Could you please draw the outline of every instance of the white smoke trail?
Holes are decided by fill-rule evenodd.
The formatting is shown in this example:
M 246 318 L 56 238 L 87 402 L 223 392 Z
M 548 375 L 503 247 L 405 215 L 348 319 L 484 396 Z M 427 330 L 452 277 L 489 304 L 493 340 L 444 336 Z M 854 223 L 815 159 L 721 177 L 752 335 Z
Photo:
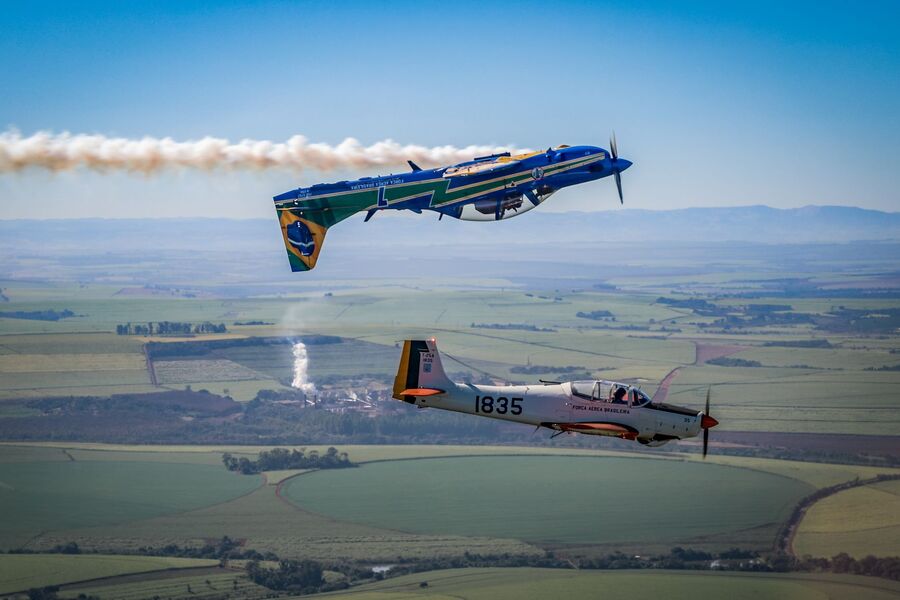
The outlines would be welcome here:
M 293 356 L 294 358 L 292 387 L 303 391 L 308 397 L 317 394 L 316 386 L 308 380 L 308 358 L 306 346 L 303 342 L 296 342 L 293 346 Z
M 508 151 L 519 152 L 524 150 L 502 147 L 473 145 L 462 148 L 447 146 L 426 147 L 417 145 L 402 145 L 389 139 L 365 146 L 352 137 L 335 146 L 322 143 L 310 143 L 303 135 L 294 135 L 285 142 L 245 139 L 233 144 L 227 139 L 209 137 L 181 142 L 168 138 L 145 137 L 133 139 L 100 135 L 39 132 L 25 138 L 17 131 L 0 132 L 0 174 L 20 171 L 30 167 L 59 171 L 81 167 L 101 172 L 120 170 L 150 174 L 171 168 L 206 169 L 312 169 L 324 171 L 341 168 L 356 169 L 387 166 L 405 165 L 405 160 L 412 160 L 423 167 L 434 167 L 469 160 L 476 156 Z

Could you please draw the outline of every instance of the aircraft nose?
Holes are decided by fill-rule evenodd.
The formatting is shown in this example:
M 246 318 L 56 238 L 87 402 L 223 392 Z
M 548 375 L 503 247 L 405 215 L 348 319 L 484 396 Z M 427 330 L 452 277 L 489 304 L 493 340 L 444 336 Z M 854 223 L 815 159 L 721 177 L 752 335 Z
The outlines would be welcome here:
M 632 162 L 622 158 L 615 159 L 614 165 L 617 171 L 621 172 L 629 168 L 633 164 Z
M 709 429 L 714 427 L 720 423 L 716 419 L 704 414 L 701 418 L 701 429 Z

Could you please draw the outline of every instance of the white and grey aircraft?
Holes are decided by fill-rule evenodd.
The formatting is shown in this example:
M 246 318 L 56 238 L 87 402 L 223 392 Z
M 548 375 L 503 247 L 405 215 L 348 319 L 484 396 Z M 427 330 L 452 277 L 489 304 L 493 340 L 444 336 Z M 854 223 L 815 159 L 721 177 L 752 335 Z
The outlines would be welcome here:
M 544 382 L 534 385 L 495 386 L 453 382 L 445 374 L 435 340 L 406 340 L 393 389 L 393 397 L 422 408 L 429 407 L 548 428 L 556 431 L 553 437 L 568 432 L 617 437 L 636 441 L 647 446 L 659 446 L 673 440 L 695 437 L 703 432 L 703 456 L 707 455 L 709 430 L 719 422 L 709 415 L 709 391 L 707 395 L 705 411 L 700 411 L 654 402 L 635 386 L 604 380 L 561 382 Z

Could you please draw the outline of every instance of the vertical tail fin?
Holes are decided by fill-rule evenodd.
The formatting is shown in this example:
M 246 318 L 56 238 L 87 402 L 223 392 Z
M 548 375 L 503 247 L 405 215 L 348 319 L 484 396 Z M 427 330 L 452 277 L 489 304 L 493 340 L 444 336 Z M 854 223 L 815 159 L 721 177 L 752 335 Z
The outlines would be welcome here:
M 311 218 L 316 211 L 296 211 L 278 209 L 279 219 L 284 241 L 292 271 L 307 271 L 314 268 L 321 250 L 327 230 L 327 226 L 316 222 Z
M 431 340 L 405 340 L 398 369 L 393 388 L 393 398 L 414 404 L 416 396 L 425 396 L 443 394 L 452 384 L 443 369 L 440 357 L 435 341 Z

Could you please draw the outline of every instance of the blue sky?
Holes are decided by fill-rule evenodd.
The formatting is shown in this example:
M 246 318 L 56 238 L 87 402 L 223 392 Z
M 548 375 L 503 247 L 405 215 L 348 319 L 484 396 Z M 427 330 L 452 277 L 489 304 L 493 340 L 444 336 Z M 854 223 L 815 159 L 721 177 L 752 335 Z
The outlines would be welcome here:
M 896 147 L 900 138 L 900 3 L 894 2 L 633 2 L 397 3 L 279 2 L 32 2 L 4 3 L 0 12 L 0 127 L 16 127 L 25 134 L 45 130 L 184 139 L 206 136 L 283 140 L 299 132 L 312 140 L 335 143 L 350 135 L 368 144 L 385 138 L 426 145 L 512 144 L 536 148 L 563 143 L 607 145 L 610 130 L 616 129 L 621 154 L 636 163 L 624 177 L 627 207 L 660 209 L 692 206 L 844 204 L 887 210 L 900 210 Z M 159 177 L 73 173 L 54 175 L 38 171 L 0 177 L 0 218 L 51 216 L 270 216 L 270 196 L 295 186 L 352 175 L 348 173 L 174 173 Z M 556 195 L 546 210 L 611 209 L 618 205 L 613 185 L 604 181 Z

